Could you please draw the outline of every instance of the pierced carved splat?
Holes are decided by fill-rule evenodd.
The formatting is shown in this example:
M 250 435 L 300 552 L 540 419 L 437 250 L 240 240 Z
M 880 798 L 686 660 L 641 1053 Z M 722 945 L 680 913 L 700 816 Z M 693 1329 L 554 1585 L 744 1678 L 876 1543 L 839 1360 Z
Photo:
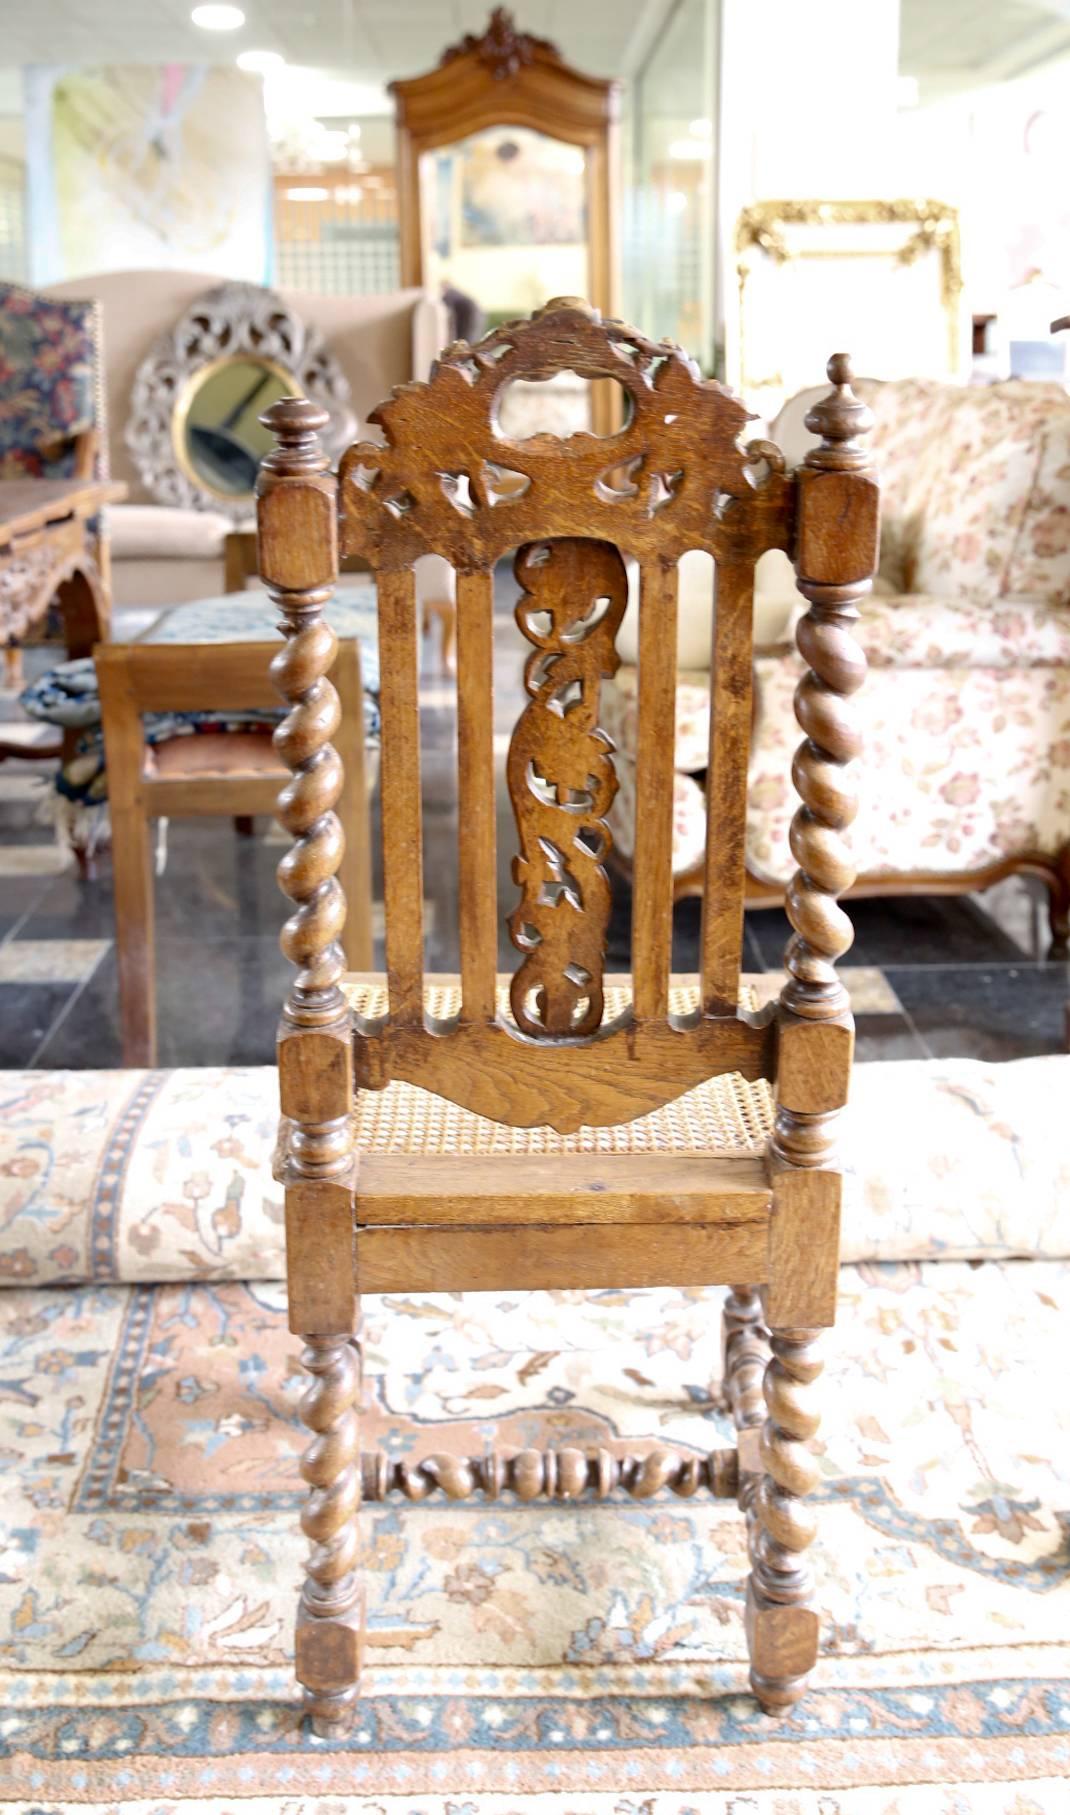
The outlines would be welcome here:
M 531 700 L 516 725 L 508 755 L 507 778 L 521 846 L 512 871 L 522 896 L 508 923 L 513 942 L 524 956 L 511 984 L 511 1003 L 518 1026 L 527 1034 L 562 1037 L 592 1034 L 602 1022 L 605 945 L 612 894 L 604 863 L 612 838 L 604 821 L 617 788 L 610 738 L 598 727 L 602 678 L 612 677 L 620 663 L 614 643 L 627 601 L 627 575 L 619 552 L 610 544 L 584 539 L 564 539 L 521 548 L 514 569 L 524 591 L 516 611 L 518 625 L 535 650 L 526 663 L 525 686 Z

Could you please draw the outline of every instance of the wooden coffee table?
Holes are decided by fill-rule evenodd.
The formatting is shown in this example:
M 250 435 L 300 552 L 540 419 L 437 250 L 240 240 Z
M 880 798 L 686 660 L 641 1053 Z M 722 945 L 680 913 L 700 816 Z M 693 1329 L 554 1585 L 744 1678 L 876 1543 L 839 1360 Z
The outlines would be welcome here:
M 44 619 L 54 599 L 62 611 L 68 656 L 89 656 L 95 644 L 108 639 L 111 597 L 90 545 L 89 522 L 104 505 L 126 497 L 124 484 L 90 479 L 53 480 L 32 478 L 0 481 L 0 647 L 5 647 Z

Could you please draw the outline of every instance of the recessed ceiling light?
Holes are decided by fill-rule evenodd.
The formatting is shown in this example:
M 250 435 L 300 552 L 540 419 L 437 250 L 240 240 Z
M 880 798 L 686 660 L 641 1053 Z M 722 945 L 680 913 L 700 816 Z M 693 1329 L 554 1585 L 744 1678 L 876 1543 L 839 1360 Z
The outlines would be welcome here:
M 691 135 L 697 139 L 708 141 L 712 139 L 713 133 L 712 121 L 708 118 L 701 117 L 691 120 L 688 129 Z
M 203 30 L 227 32 L 239 29 L 245 24 L 245 15 L 238 6 L 227 4 L 205 4 L 194 7 L 191 13 L 191 22 Z
M 244 71 L 264 75 L 273 74 L 284 67 L 285 60 L 281 53 L 275 51 L 250 49 L 238 54 L 236 61 L 238 68 Z

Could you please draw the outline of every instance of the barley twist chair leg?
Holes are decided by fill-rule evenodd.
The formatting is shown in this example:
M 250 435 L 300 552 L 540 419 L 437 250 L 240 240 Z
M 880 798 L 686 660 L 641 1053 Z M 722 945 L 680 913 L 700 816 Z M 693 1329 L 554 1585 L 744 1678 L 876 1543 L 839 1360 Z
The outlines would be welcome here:
M 299 1608 L 297 1631 L 297 1676 L 303 1687 L 305 1708 L 316 1734 L 327 1738 L 344 1732 L 351 1722 L 358 1694 L 363 1651 L 364 1599 L 360 1575 L 358 1517 L 361 1495 L 361 1474 L 358 1415 L 361 1389 L 361 1353 L 358 1341 L 344 1337 L 307 1335 L 301 1362 L 312 1378 L 301 1405 L 301 1419 L 314 1436 L 301 1461 L 301 1472 L 310 1490 L 300 1522 L 312 1546 Z
M 815 1385 L 823 1367 L 816 1330 L 773 1330 L 770 1337 L 772 1355 L 765 1372 L 764 1391 L 767 1414 L 760 1440 L 761 1479 L 756 1493 L 750 1531 L 751 1570 L 746 1599 L 746 1631 L 751 1664 L 750 1683 L 764 1711 L 780 1714 L 800 1699 L 818 1654 L 818 1617 L 812 1606 L 813 1577 L 806 1553 L 816 1534 L 816 1516 L 804 1500 L 817 1484 L 819 1472 L 810 1444 L 820 1424 Z
M 730 1290 L 722 1311 L 722 1374 L 724 1398 L 738 1432 L 763 1423 L 762 1381 L 769 1354 L 769 1342 L 758 1287 L 736 1284 Z

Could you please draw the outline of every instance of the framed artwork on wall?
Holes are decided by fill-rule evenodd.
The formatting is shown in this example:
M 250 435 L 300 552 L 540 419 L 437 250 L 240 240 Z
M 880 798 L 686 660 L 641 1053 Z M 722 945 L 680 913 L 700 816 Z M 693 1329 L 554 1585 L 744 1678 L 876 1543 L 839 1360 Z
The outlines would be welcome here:
M 966 377 L 970 354 L 970 324 L 964 308 L 957 211 L 934 201 L 847 201 L 771 200 L 752 205 L 739 216 L 735 236 L 737 304 L 726 311 L 726 365 L 728 382 L 762 415 L 770 419 L 787 398 L 819 380 L 830 351 L 849 350 L 857 373 L 883 379 L 913 376 L 953 379 Z
M 39 285 L 103 271 L 151 268 L 192 269 L 261 283 L 270 277 L 271 167 L 260 79 L 232 68 L 169 64 L 71 68 L 32 67 L 25 72 L 29 220 L 30 282 Z

